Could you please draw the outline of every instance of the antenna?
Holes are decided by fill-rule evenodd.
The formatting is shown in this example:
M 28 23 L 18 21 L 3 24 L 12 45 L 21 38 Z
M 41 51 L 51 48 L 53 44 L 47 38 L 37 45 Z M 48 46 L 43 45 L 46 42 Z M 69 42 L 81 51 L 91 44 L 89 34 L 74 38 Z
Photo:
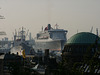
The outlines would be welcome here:
M 93 29 L 93 27 L 92 25 L 90 32 L 92 33 Z
M 43 30 L 43 25 L 42 27 L 42 32 Z
M 57 22 L 55 26 L 56 28 L 57 30 L 59 25 L 58 26 Z

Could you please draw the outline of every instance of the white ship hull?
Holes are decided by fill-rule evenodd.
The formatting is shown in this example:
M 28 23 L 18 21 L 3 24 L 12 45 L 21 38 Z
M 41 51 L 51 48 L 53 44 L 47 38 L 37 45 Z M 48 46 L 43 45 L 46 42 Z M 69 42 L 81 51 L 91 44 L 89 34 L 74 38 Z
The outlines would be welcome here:
M 35 40 L 35 48 L 38 50 L 46 50 L 44 49 L 55 50 L 60 51 L 61 49 L 61 40 L 54 40 L 50 39 L 52 40 Z

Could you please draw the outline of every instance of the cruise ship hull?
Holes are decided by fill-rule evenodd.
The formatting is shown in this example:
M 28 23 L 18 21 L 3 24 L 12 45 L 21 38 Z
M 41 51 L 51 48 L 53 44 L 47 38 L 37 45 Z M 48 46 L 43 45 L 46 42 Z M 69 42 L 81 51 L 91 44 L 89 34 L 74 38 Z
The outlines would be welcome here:
M 46 50 L 44 49 L 55 50 L 60 51 L 61 49 L 61 40 L 35 40 L 35 48 L 39 50 Z

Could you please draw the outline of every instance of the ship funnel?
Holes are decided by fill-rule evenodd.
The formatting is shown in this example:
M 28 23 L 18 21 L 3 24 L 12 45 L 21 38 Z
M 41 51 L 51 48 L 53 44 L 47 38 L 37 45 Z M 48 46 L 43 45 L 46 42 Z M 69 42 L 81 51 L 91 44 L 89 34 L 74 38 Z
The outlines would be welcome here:
M 48 25 L 48 30 L 52 29 L 51 28 L 51 25 L 49 23 Z

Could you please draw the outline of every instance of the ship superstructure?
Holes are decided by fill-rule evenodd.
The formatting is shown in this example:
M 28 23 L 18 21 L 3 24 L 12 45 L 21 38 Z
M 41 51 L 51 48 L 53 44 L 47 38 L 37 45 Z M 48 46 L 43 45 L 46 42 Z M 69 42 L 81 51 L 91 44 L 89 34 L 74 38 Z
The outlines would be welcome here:
M 16 29 L 15 31 L 14 40 L 13 46 L 17 46 L 22 43 L 25 42 L 26 36 L 26 32 L 25 32 L 23 27 L 22 26 L 22 30 L 17 33 Z
M 44 30 L 43 29 L 42 27 L 42 32 L 41 30 L 38 34 L 37 32 L 37 37 L 35 39 L 35 48 L 39 50 L 43 50 L 47 49 L 51 50 L 55 50 L 59 51 L 62 50 L 67 39 L 66 36 L 67 30 L 62 29 L 58 29 L 58 25 L 56 23 L 56 28 L 55 29 L 50 26 L 52 25 L 48 24 L 47 28 L 46 26 Z
M 11 50 L 11 53 L 18 54 L 16 53 L 21 54 L 22 54 L 22 51 L 25 50 L 25 53 L 26 55 L 33 54 L 34 51 L 32 47 L 34 45 L 34 41 L 31 37 L 31 32 L 29 35 L 29 39 L 26 40 L 27 35 L 28 37 L 28 31 L 30 30 L 26 31 L 25 32 L 25 28 L 21 27 L 23 28 L 20 28 L 21 30 L 17 32 L 15 29 L 15 32 L 14 37 L 13 46 Z

